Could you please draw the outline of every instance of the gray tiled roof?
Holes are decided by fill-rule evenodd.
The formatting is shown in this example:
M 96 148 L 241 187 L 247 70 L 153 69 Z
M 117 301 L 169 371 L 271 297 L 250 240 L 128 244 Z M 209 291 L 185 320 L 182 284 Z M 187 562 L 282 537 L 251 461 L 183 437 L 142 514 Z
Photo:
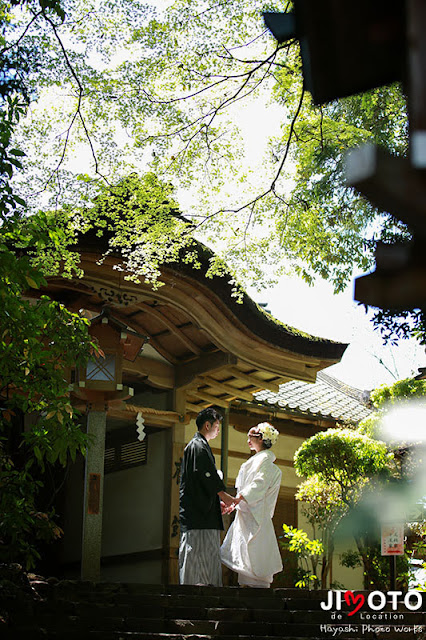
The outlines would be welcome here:
M 300 413 L 308 414 L 314 417 L 327 417 L 348 422 L 356 423 L 369 415 L 373 410 L 368 406 L 369 392 L 356 389 L 322 372 L 318 372 L 316 383 L 310 383 L 294 380 L 284 384 L 280 385 L 280 391 L 276 393 L 266 390 L 254 394 L 255 399 L 259 402 Z

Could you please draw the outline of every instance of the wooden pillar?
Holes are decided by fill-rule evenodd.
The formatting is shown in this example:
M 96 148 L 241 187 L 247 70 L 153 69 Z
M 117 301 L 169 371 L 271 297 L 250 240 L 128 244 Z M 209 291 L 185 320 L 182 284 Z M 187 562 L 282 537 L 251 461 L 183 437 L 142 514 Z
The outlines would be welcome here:
M 424 0 L 407 0 L 407 33 L 409 74 L 408 85 L 408 99 L 410 134 L 410 153 L 412 165 L 417 169 L 426 169 L 426 42 L 424 36 L 424 30 L 426 22 L 426 5 Z
M 161 584 L 169 584 L 170 547 L 171 529 L 171 488 L 172 482 L 176 481 L 175 474 L 173 467 L 173 428 L 167 429 L 164 456 L 164 466 L 163 513 L 162 559 L 161 578 Z
M 222 423 L 221 434 L 221 468 L 223 475 L 223 480 L 225 485 L 227 486 L 228 476 L 228 462 L 229 440 L 229 415 L 230 411 L 227 407 L 224 412 Z
M 179 584 L 178 557 L 180 535 L 179 522 L 179 493 L 180 467 L 185 446 L 185 425 L 177 422 L 172 428 L 171 454 L 170 459 L 171 472 L 169 476 L 169 507 L 166 524 L 167 579 L 168 584 Z M 186 405 L 186 391 L 181 389 L 175 389 L 174 410 L 181 415 L 185 415 Z
M 103 496 L 104 462 L 106 423 L 106 411 L 90 410 L 87 415 L 87 433 L 92 439 L 87 450 L 85 466 L 84 502 L 82 545 L 81 580 L 88 580 L 96 582 L 100 580 L 100 566 L 102 535 L 102 516 Z

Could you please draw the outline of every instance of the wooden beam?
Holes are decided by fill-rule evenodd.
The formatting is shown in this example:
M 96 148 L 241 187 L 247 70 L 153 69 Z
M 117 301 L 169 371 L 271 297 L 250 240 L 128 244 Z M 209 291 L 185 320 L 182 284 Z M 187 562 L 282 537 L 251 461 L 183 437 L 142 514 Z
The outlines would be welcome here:
M 115 419 L 128 422 L 135 423 L 135 432 L 136 430 L 136 424 L 135 422 L 137 414 L 133 414 L 124 410 L 118 409 L 112 409 L 108 411 L 108 416 Z M 144 416 L 145 424 L 149 426 L 154 426 L 164 428 L 172 428 L 173 423 L 161 416 L 152 415 Z
M 173 366 L 155 359 L 154 358 L 144 357 L 143 355 L 136 358 L 135 362 L 123 361 L 123 369 L 126 373 L 139 376 L 147 376 L 149 381 L 155 385 L 160 387 L 172 389 L 174 386 L 175 379 Z
M 304 439 L 312 436 L 321 431 L 334 427 L 336 427 L 336 423 L 320 419 L 316 422 L 313 418 L 311 422 L 303 422 L 281 417 L 277 417 L 268 413 L 266 407 L 264 413 L 253 414 L 238 412 L 231 410 L 230 417 L 230 423 L 238 432 L 246 433 L 250 427 L 260 422 L 269 422 L 282 434 L 299 437 Z
M 204 375 L 199 378 L 202 383 L 206 384 L 212 388 L 217 390 L 223 393 L 228 393 L 236 398 L 240 398 L 249 401 L 253 401 L 253 396 L 249 391 L 241 390 L 227 383 L 218 381 L 213 378 L 209 376 Z
M 407 92 L 408 102 L 410 132 L 411 160 L 413 165 L 421 169 L 426 167 L 425 145 L 426 119 L 426 80 L 425 76 L 426 60 L 426 45 L 424 35 L 424 29 L 426 21 L 426 9 L 424 0 L 410 0 L 406 9 L 407 20 L 409 68 L 409 83 Z M 422 139 L 421 162 L 416 162 L 417 151 L 414 147 L 418 144 L 418 133 Z
M 260 390 L 267 389 L 276 393 L 279 392 L 279 386 L 276 382 L 261 380 L 253 374 L 250 374 L 240 371 L 237 367 L 233 366 L 227 369 L 227 372 L 240 379 L 246 381 L 256 387 L 256 390 Z
M 212 404 L 220 406 L 228 409 L 231 403 L 231 400 L 216 397 L 216 396 L 207 393 L 203 391 L 193 390 L 192 389 L 188 391 L 189 394 L 206 401 Z
M 140 303 L 139 308 L 144 312 L 152 316 L 158 320 L 163 324 L 192 352 L 198 355 L 202 352 L 200 347 L 197 345 L 189 338 L 170 320 L 159 311 L 152 307 L 144 303 Z
M 124 314 L 118 312 L 118 310 L 114 309 L 114 316 L 121 320 L 121 321 L 125 323 L 131 328 L 150 337 L 149 344 L 154 348 L 165 358 L 170 362 L 174 364 L 178 362 L 177 358 L 166 350 L 159 342 L 150 336 L 149 332 L 143 324 L 139 321 L 135 321 L 134 316 L 128 317 Z
M 234 458 L 246 460 L 252 455 L 248 452 L 247 453 L 234 450 L 229 450 L 228 455 L 229 458 Z M 295 466 L 293 460 L 277 458 L 274 462 L 277 464 L 282 466 L 291 467 Z M 221 449 L 219 448 L 211 447 L 212 453 L 219 456 L 221 455 Z
M 187 414 L 183 415 L 173 411 L 159 410 L 148 407 L 126 404 L 122 403 L 125 405 L 118 408 L 111 407 L 108 411 L 108 416 L 128 420 L 134 421 L 138 413 L 142 413 L 144 419 L 147 424 L 153 424 L 165 427 L 170 427 L 177 423 L 184 425 L 188 423 L 190 419 Z
M 208 403 L 203 403 L 199 405 L 195 405 L 187 401 L 186 404 L 186 410 L 193 413 L 197 414 L 203 409 L 210 405 L 206 404 Z
M 144 407 L 136 405 L 126 404 L 126 411 L 131 412 L 135 415 L 140 412 L 145 416 L 151 415 L 158 416 L 165 420 L 169 422 L 175 423 L 184 421 L 184 416 L 180 414 L 175 411 L 161 410 L 150 407 Z
M 202 356 L 187 363 L 177 365 L 175 372 L 175 383 L 177 388 L 190 385 L 197 376 L 210 373 L 228 366 L 236 364 L 237 358 L 232 354 L 220 351 L 214 353 L 202 355 Z
M 426 236 L 425 202 L 426 190 L 423 173 L 413 168 L 408 158 L 396 156 L 379 147 L 368 143 L 348 153 L 346 167 L 347 183 L 361 193 L 378 208 L 392 214 L 409 226 L 414 231 Z
M 426 304 L 426 268 L 419 265 L 411 265 L 386 272 L 374 272 L 365 276 L 361 276 L 355 279 L 354 299 L 369 305 L 385 308 L 399 309 L 416 308 L 424 308 Z

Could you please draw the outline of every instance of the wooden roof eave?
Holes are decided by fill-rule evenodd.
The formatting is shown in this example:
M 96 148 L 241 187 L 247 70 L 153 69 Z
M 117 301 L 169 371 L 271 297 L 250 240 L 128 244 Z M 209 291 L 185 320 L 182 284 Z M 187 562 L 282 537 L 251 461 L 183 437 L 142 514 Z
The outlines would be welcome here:
M 240 319 L 227 307 L 226 302 L 216 296 L 207 285 L 165 268 L 161 278 L 164 285 L 154 292 L 144 283 L 138 284 L 125 280 L 122 273 L 113 269 L 117 258 L 109 257 L 104 260 L 102 268 L 97 264 L 99 254 L 82 254 L 82 264 L 85 274 L 84 281 L 98 287 L 105 284 L 105 270 L 109 269 L 107 283 L 116 286 L 131 295 L 146 297 L 147 293 L 163 304 L 172 304 L 186 313 L 201 330 L 208 333 L 209 337 L 222 351 L 234 354 L 246 365 L 272 372 L 287 378 L 314 381 L 318 371 L 339 361 L 341 357 L 316 357 L 293 351 L 269 342 L 262 336 L 256 335 L 246 327 Z M 328 344 L 324 343 L 322 350 L 326 356 Z M 346 345 L 342 345 L 342 353 Z
M 131 376 L 147 380 L 153 386 L 163 388 L 186 388 L 191 396 L 188 401 L 195 408 L 214 403 L 227 408 L 232 401 L 249 401 L 253 393 L 261 389 L 278 390 L 278 385 L 292 379 L 314 382 L 318 371 L 338 361 L 347 345 L 332 343 L 333 356 L 329 358 L 329 344 L 314 345 L 319 356 L 288 349 L 268 339 L 267 330 L 272 327 L 270 318 L 260 318 L 264 324 L 257 333 L 246 326 L 241 318 L 252 312 L 249 307 L 231 305 L 225 296 L 221 297 L 209 287 L 210 281 L 203 282 L 166 267 L 162 276 L 163 286 L 154 291 L 149 285 L 126 280 L 124 272 L 114 269 L 118 259 L 110 255 L 99 264 L 100 254 L 83 252 L 81 265 L 85 274 L 82 280 L 68 281 L 58 278 L 50 280 L 49 289 L 73 298 L 90 305 L 91 297 L 95 295 L 99 309 L 99 299 L 112 306 L 114 315 L 130 327 L 145 333 L 144 317 L 149 316 L 160 327 L 166 327 L 178 342 L 188 347 L 184 357 L 167 351 L 162 343 L 151 336 L 150 344 L 169 362 L 159 362 L 143 356 L 124 364 L 124 372 Z M 187 317 L 192 330 L 190 334 L 183 333 L 167 316 L 173 317 L 173 308 L 176 314 Z M 212 352 L 199 348 L 197 343 L 209 346 Z M 286 330 L 282 328 L 284 339 Z M 278 329 L 274 327 L 275 337 Z
M 239 364 L 267 371 L 288 379 L 298 379 L 310 382 L 315 380 L 318 371 L 340 361 L 340 357 L 331 358 L 310 356 L 296 351 L 291 351 L 268 341 L 262 336 L 256 335 L 247 328 L 236 315 L 232 313 L 223 301 L 213 296 L 205 285 L 202 292 L 198 281 L 192 282 L 186 276 L 180 284 L 175 280 L 171 282 L 167 274 L 163 274 L 162 280 L 172 288 L 174 302 L 187 312 L 190 305 L 190 313 L 204 331 L 208 330 L 211 338 L 221 349 L 237 356 Z M 214 306 L 218 312 L 213 314 L 211 310 Z
M 336 428 L 338 421 L 329 416 L 312 416 L 302 415 L 298 416 L 293 413 L 282 410 L 275 411 L 265 406 L 256 405 L 258 406 L 247 406 L 244 408 L 232 407 L 229 417 L 230 424 L 238 431 L 242 433 L 247 433 L 248 429 L 255 424 L 262 421 L 267 421 L 273 424 L 281 434 L 305 439 L 314 435 L 319 431 L 323 431 L 332 428 Z

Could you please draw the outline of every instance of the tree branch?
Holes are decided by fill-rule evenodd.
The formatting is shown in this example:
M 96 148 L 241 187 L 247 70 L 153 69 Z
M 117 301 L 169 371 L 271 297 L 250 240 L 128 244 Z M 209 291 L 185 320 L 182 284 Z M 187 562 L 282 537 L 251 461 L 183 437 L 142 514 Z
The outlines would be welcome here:
M 77 86 L 77 107 L 70 124 L 66 132 L 65 140 L 60 158 L 56 166 L 45 183 L 44 190 L 57 172 L 64 161 L 71 132 L 77 118 L 79 119 L 84 131 L 88 143 L 90 147 L 95 169 L 95 173 L 104 179 L 108 183 L 107 178 L 100 173 L 96 154 L 91 137 L 88 131 L 85 120 L 82 113 L 82 104 L 84 93 L 84 88 L 69 58 L 67 51 L 57 30 L 57 26 L 52 19 L 47 16 L 45 10 L 42 10 L 43 17 L 50 26 L 61 49 L 65 63 L 69 71 Z
M 19 45 L 20 41 L 24 38 L 31 26 L 43 13 L 43 11 L 39 11 L 41 12 L 36 13 L 27 25 L 24 31 L 19 38 L 15 42 L 0 50 L 0 55 L 2 55 L 11 49 Z

